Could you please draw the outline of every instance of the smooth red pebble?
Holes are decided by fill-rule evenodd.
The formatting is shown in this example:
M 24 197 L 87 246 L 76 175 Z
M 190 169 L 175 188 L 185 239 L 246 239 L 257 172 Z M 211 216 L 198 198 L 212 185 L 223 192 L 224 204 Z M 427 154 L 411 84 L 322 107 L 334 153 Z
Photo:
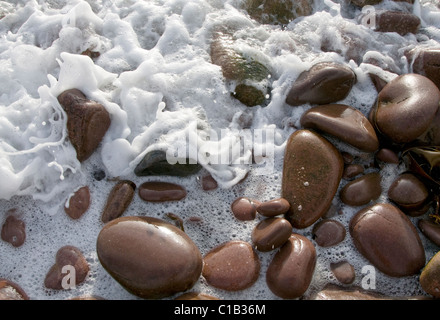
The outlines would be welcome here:
M 44 282 L 46 288 L 58 290 L 70 289 L 82 283 L 85 279 L 89 271 L 89 265 L 87 261 L 80 250 L 76 247 L 67 245 L 57 250 L 55 264 L 50 269 L 46 275 Z
M 109 195 L 101 217 L 102 222 L 106 223 L 121 216 L 126 210 L 132 201 L 135 192 L 136 186 L 132 181 L 124 180 L 117 183 L 112 189 Z
M 346 233 L 345 227 L 339 221 L 329 219 L 325 219 L 320 221 L 314 225 L 312 232 L 313 233 L 313 237 L 317 244 L 322 247 L 329 247 L 337 245 L 345 239 Z
M 350 284 L 354 282 L 355 278 L 355 270 L 353 266 L 349 263 L 346 261 L 341 261 L 339 262 L 330 264 L 330 268 L 337 280 L 343 284 Z
M 186 189 L 179 185 L 166 182 L 151 181 L 141 184 L 138 192 L 141 199 L 145 201 L 154 202 L 178 201 L 186 197 L 187 193 Z
M 276 199 L 260 203 L 256 208 L 257 212 L 262 215 L 266 217 L 272 217 L 285 214 L 290 208 L 290 204 L 287 200 L 283 198 L 278 198 L 280 199 Z
M 83 215 L 88 209 L 90 205 L 91 196 L 90 195 L 90 191 L 88 186 L 84 186 L 79 189 L 69 198 L 64 207 L 64 211 L 65 211 L 67 215 L 73 219 L 78 219 L 83 216 Z
M 205 191 L 209 191 L 217 189 L 218 185 L 217 181 L 210 175 L 207 175 L 202 177 L 202 189 Z
M 292 232 L 292 227 L 289 221 L 283 218 L 274 218 L 265 219 L 258 223 L 253 230 L 251 237 L 253 244 L 257 250 L 263 252 L 267 252 L 275 249 L 283 245 L 289 238 Z
M 274 294 L 284 299 L 293 299 L 301 297 L 308 289 L 312 280 L 316 264 L 317 258 L 316 250 L 312 242 L 302 235 L 296 234 L 292 234 L 289 239 L 274 256 L 268 267 L 266 274 L 266 281 L 269 288 Z
M 204 264 L 202 274 L 210 286 L 229 291 L 237 291 L 246 289 L 253 285 L 258 280 L 260 269 L 260 263 L 259 258 L 255 251 L 250 244 L 244 241 L 229 241 L 216 247 L 207 253 L 203 258 Z
M 248 198 L 244 197 L 240 197 L 235 200 L 234 201 L 231 205 L 231 209 L 235 217 L 239 220 L 243 221 L 247 221 L 254 220 L 256 217 L 257 210 L 256 209 L 257 204 L 252 200 Z
M 26 238 L 25 226 L 25 222 L 12 214 L 6 218 L 1 231 L 1 239 L 11 244 L 15 247 L 20 247 L 24 242 Z

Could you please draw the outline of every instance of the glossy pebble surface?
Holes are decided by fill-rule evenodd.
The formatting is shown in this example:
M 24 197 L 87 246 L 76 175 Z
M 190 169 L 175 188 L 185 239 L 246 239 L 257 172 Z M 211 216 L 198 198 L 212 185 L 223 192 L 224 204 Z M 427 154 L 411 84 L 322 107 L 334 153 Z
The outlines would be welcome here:
M 121 217 L 113 220 L 106 224 L 98 235 L 96 247 L 99 260 L 108 273 L 126 289 L 133 294 L 146 299 L 156 299 L 170 296 L 191 288 L 200 277 L 202 269 L 202 257 L 200 251 L 191 239 L 180 229 L 160 219 L 149 217 L 134 216 L 130 217 Z
M 278 296 L 285 299 L 293 299 L 301 297 L 307 290 L 311 282 L 314 272 L 317 259 L 316 250 L 312 242 L 304 236 L 297 234 L 292 234 L 289 239 L 274 256 L 270 263 L 266 273 L 266 281 L 271 291 Z
M 329 142 L 324 138 L 312 131 L 308 130 L 297 130 L 289 139 L 287 143 L 284 159 L 282 190 L 282 197 L 289 201 L 290 205 L 290 209 L 286 214 L 286 219 L 290 221 L 293 227 L 298 228 L 306 228 L 315 222 L 323 215 L 327 212 L 338 189 L 342 177 L 344 166 L 343 160 L 339 151 Z
M 350 106 L 339 104 L 332 104 L 328 105 L 317 106 L 310 109 L 301 116 L 301 125 L 306 128 L 315 129 L 334 136 L 343 141 L 363 151 L 369 152 L 373 152 L 377 150 L 379 146 L 379 142 L 375 130 L 367 118 L 358 110 Z
M 138 191 L 140 198 L 146 201 L 155 202 L 177 201 L 186 197 L 187 193 L 184 187 L 177 184 L 165 182 L 153 181 L 145 182 L 139 186 L 139 190 Z
M 257 280 L 259 276 L 261 266 L 258 256 L 250 244 L 244 241 L 229 241 L 218 246 L 210 250 L 203 258 L 204 263 L 202 275 L 211 286 L 229 291 L 237 291 L 246 289 L 253 285 Z
M 292 232 L 292 226 L 286 219 L 282 218 L 267 218 L 258 223 L 255 227 L 252 232 L 251 237 L 253 244 L 257 250 L 264 252 L 273 250 L 279 247 L 285 243 L 289 238 Z
M 351 219 L 349 229 L 355 245 L 361 254 L 367 258 L 371 263 L 381 271 L 386 274 L 393 277 L 403 277 L 417 274 L 425 264 L 425 252 L 420 238 L 415 227 L 405 214 L 396 207 L 390 204 L 384 203 L 379 203 L 362 209 Z
M 341 201 L 346 204 L 353 206 L 359 206 L 367 204 L 371 201 L 378 199 L 382 192 L 381 182 L 381 178 L 380 173 L 374 172 L 372 173 L 366 174 L 348 183 L 341 189 L 340 194 Z

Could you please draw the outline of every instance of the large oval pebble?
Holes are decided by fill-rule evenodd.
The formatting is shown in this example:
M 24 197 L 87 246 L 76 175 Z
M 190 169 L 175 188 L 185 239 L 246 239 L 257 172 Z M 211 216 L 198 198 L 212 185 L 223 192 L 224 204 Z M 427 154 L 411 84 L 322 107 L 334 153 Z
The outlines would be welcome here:
M 186 197 L 187 193 L 186 189 L 179 185 L 171 183 L 166 182 L 152 181 L 142 183 L 138 191 L 140 198 L 146 201 L 153 202 L 177 201 L 182 199 Z
M 410 276 L 418 273 L 425 264 L 425 252 L 421 240 L 415 227 L 406 215 L 399 208 L 387 203 L 379 203 L 360 210 L 350 221 L 349 229 L 355 245 L 359 252 L 381 271 L 387 275 L 394 277 L 399 277 Z
M 253 285 L 258 280 L 260 269 L 260 262 L 258 256 L 250 244 L 244 241 L 229 241 L 210 250 L 204 257 L 203 276 L 210 285 L 217 288 L 230 291 L 237 291 L 246 289 Z
M 292 234 L 288 240 L 275 255 L 270 263 L 266 273 L 266 281 L 269 288 L 274 294 L 284 299 L 293 299 L 301 297 L 308 289 L 312 280 L 316 264 L 317 258 L 316 250 L 312 242 L 302 235 L 296 234 Z
M 365 152 L 373 152 L 377 150 L 379 146 L 379 142 L 375 131 L 372 125 L 366 117 L 358 110 L 350 106 L 341 104 L 332 104 L 313 107 L 304 113 L 301 118 L 301 125 L 305 128 L 315 129 L 333 136 Z
M 386 85 L 381 91 L 378 96 L 377 102 L 372 114 L 372 121 L 378 131 L 383 135 L 392 141 L 399 144 L 412 142 L 428 130 L 439 108 L 440 96 L 440 91 L 432 81 L 425 77 L 417 74 L 406 74 L 397 77 Z
M 202 270 L 202 257 L 200 251 L 188 235 L 178 228 L 157 218 L 138 216 L 140 217 L 120 217 L 107 223 L 98 235 L 97 244 L 97 254 L 102 265 L 112 277 L 116 279 L 124 288 L 133 294 L 148 299 L 163 298 L 191 288 L 199 278 Z
M 305 228 L 311 225 L 327 212 L 330 206 L 339 186 L 344 168 L 344 162 L 340 153 L 333 145 L 320 135 L 310 130 L 299 130 L 292 134 L 287 143 L 286 148 L 284 162 L 282 186 L 282 197 L 289 202 L 290 208 L 284 217 L 296 228 Z

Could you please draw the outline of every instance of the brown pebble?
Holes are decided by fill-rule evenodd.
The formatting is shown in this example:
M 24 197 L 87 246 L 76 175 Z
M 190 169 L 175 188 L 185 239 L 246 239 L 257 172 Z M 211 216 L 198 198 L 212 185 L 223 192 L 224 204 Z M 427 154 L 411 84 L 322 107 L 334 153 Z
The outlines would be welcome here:
M 419 17 L 413 14 L 404 12 L 396 11 L 390 11 L 378 11 L 376 15 L 376 27 L 375 31 L 382 32 L 395 32 L 403 36 L 404 35 L 410 33 L 416 34 L 418 32 L 421 22 Z
M 389 199 L 393 201 L 402 211 L 411 216 L 419 216 L 424 214 L 430 207 L 426 205 L 429 195 L 429 191 L 423 182 L 415 175 L 411 173 L 403 173 L 398 176 L 389 187 L 388 194 Z
M 240 197 L 233 201 L 231 205 L 231 210 L 233 214 L 238 220 L 243 221 L 247 221 L 254 220 L 256 217 L 256 205 L 253 200 L 250 199 L 246 197 Z
M 256 208 L 258 213 L 266 217 L 273 217 L 279 215 L 283 215 L 289 210 L 290 206 L 289 202 L 285 199 L 283 198 L 279 198 L 260 203 Z
M 145 299 L 161 299 L 191 289 L 198 280 L 202 270 L 202 257 L 198 248 L 187 234 L 175 226 L 160 219 L 144 216 L 118 217 L 107 223 L 99 233 L 96 245 L 96 249 L 99 260 L 104 269 L 123 287 L 132 294 Z
M 371 201 L 379 198 L 382 192 L 381 181 L 381 177 L 379 173 L 375 172 L 366 174 L 348 183 L 341 189 L 340 194 L 340 198 L 342 202 L 351 206 L 359 206 L 367 204 Z
M 315 224 L 312 231 L 313 235 L 313 238 L 320 247 L 329 247 L 337 245 L 345 239 L 346 233 L 345 227 L 339 222 L 335 220 L 328 219 L 324 219 Z
M 229 241 L 216 247 L 208 252 L 204 257 L 204 265 L 202 275 L 211 286 L 228 291 L 237 291 L 246 289 L 253 285 L 258 280 L 260 269 L 260 262 L 257 254 L 249 243 L 242 241 Z
M 282 195 L 290 204 L 290 208 L 285 217 L 291 223 L 294 228 L 302 229 L 312 225 L 328 211 L 339 186 L 342 176 L 344 165 L 342 157 L 339 151 L 327 140 L 318 134 L 310 130 L 297 130 L 289 138 L 286 146 L 283 166 Z
M 292 232 L 292 226 L 286 219 L 282 218 L 267 218 L 258 223 L 253 230 L 251 237 L 253 244 L 258 251 L 265 252 L 273 250 L 283 245 L 289 238 Z
M 90 191 L 88 186 L 83 186 L 74 192 L 74 194 L 69 198 L 64 207 L 64 211 L 65 211 L 67 215 L 73 219 L 77 219 L 81 218 L 88 209 L 90 205 L 91 196 L 90 195 Z
M 23 289 L 16 283 L 6 279 L 0 279 L 0 301 L 3 300 L 29 300 L 29 297 Z
M 2 227 L 1 234 L 1 238 L 15 247 L 20 247 L 25 242 L 26 236 L 25 223 L 19 218 L 13 214 L 9 214 L 6 218 Z
M 425 292 L 431 295 L 436 298 L 440 298 L 440 252 L 437 252 L 429 261 L 421 272 L 419 280 L 420 284 Z
M 136 186 L 132 181 L 124 180 L 117 183 L 112 189 L 108 196 L 107 201 L 103 210 L 101 218 L 102 222 L 106 223 L 112 220 L 121 216 L 126 210 L 132 201 L 135 192 Z
M 138 192 L 141 199 L 145 201 L 153 202 L 178 201 L 186 197 L 187 193 L 184 187 L 176 184 L 165 182 L 149 181 L 151 182 L 146 182 L 141 185 Z
M 435 244 L 440 247 L 440 224 L 438 224 L 426 219 L 422 219 L 418 221 L 418 227 L 423 234 L 425 236 L 431 241 Z
M 80 284 L 84 281 L 89 271 L 89 264 L 79 249 L 73 246 L 68 245 L 61 248 L 57 251 L 55 264 L 50 269 L 45 278 L 44 283 L 46 288 L 58 290 L 71 289 Z
M 313 107 L 305 112 L 301 118 L 301 125 L 305 128 L 313 129 L 335 137 L 340 140 L 362 151 L 369 152 L 373 152 L 377 150 L 379 146 L 379 142 L 375 130 L 367 118 L 360 111 L 353 107 L 341 104 L 327 104 Z
M 341 64 L 330 62 L 317 63 L 310 69 L 300 74 L 290 90 L 286 98 L 286 103 L 292 106 L 297 106 L 308 103 L 313 104 L 327 104 L 336 102 L 344 99 L 350 91 L 356 80 L 355 74 L 350 67 Z
M 355 270 L 354 268 L 349 262 L 345 261 L 341 261 L 339 262 L 330 264 L 330 268 L 337 280 L 343 284 L 350 284 L 354 282 L 355 278 Z
M 317 258 L 316 250 L 312 242 L 302 235 L 296 234 L 292 234 L 289 239 L 274 256 L 268 267 L 266 274 L 266 281 L 269 288 L 275 295 L 284 299 L 293 299 L 301 297 L 309 287 L 312 280 L 316 264 Z
M 364 168 L 362 165 L 358 164 L 350 164 L 346 166 L 345 166 L 343 174 L 343 179 L 348 180 L 353 178 L 363 173 L 365 169 Z
M 399 164 L 400 161 L 398 155 L 393 151 L 389 149 L 385 148 L 381 148 L 376 154 L 376 159 L 383 162 L 388 163 L 395 164 Z
M 104 106 L 94 101 L 89 100 L 79 89 L 70 89 L 58 95 L 58 100 L 65 111 L 67 115 L 67 129 L 69 139 L 77 153 L 77 159 L 82 162 L 89 158 L 99 145 L 111 124 L 111 120 L 110 115 Z
M 202 188 L 204 191 L 208 191 L 217 189 L 218 185 L 217 181 L 210 175 L 206 175 L 202 177 Z
M 385 274 L 392 277 L 403 277 L 418 274 L 425 264 L 425 251 L 416 228 L 406 215 L 398 208 L 388 203 L 380 203 L 364 208 L 354 215 L 350 222 L 349 229 L 354 243 L 358 251 L 376 267 Z

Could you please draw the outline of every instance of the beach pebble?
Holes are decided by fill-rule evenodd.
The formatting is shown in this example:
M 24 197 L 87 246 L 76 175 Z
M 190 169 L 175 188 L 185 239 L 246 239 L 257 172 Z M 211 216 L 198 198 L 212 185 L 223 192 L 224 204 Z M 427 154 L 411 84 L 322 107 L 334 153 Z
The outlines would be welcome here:
M 128 291 L 137 296 L 147 299 L 157 299 L 167 297 L 192 288 L 199 278 L 202 270 L 202 257 L 198 248 L 186 233 L 173 225 L 156 218 L 141 216 L 119 217 L 106 224 L 99 233 L 96 246 L 99 260 L 106 271 Z
M 148 181 L 141 184 L 138 191 L 140 198 L 144 200 L 144 201 L 153 202 L 178 201 L 186 197 L 187 193 L 186 189 L 180 185 L 172 183 L 156 181 Z
M 0 279 L 0 301 L 3 300 L 29 300 L 29 296 L 26 293 L 18 284 L 13 282 L 6 279 Z
M 334 246 L 338 244 L 344 240 L 346 235 L 346 231 L 344 225 L 339 222 L 335 220 L 329 219 L 325 219 L 318 222 L 314 225 L 312 230 L 313 238 L 317 244 L 321 247 L 329 247 Z
M 135 193 L 136 186 L 134 182 L 128 180 L 124 180 L 118 182 L 112 189 L 109 194 L 104 208 L 101 217 L 102 222 L 106 223 L 112 220 L 121 216 L 126 210 L 132 201 Z
M 418 233 L 415 227 L 406 215 L 399 208 L 387 203 L 379 203 L 365 208 L 359 211 L 350 221 L 349 228 L 354 243 L 358 251 L 376 267 L 385 274 L 392 277 L 403 277 L 417 274 L 425 264 L 425 251 Z
M 351 284 L 354 282 L 355 278 L 355 270 L 353 266 L 349 262 L 345 261 L 339 261 L 341 262 L 332 263 L 330 264 L 330 268 L 337 280 L 343 284 Z
M 372 5 L 377 4 L 383 1 L 381 0 L 351 0 L 349 1 L 356 5 L 362 7 L 368 5 Z
M 251 236 L 252 242 L 254 246 L 258 251 L 265 252 L 273 250 L 279 247 L 285 243 L 289 238 L 292 232 L 292 226 L 286 219 L 282 218 L 268 218 L 263 220 L 255 226 L 252 232 Z
M 89 209 L 91 199 L 90 190 L 88 186 L 83 186 L 74 192 L 72 196 L 69 198 L 64 207 L 65 212 L 70 218 L 74 219 L 78 219 L 83 216 L 83 214 Z
M 187 158 L 183 159 L 174 159 L 172 156 L 169 160 L 165 151 L 159 150 L 154 150 L 147 153 L 135 168 L 134 173 L 138 176 L 150 176 L 159 175 L 172 176 L 185 177 L 197 173 L 203 167 L 195 161 L 191 159 Z
M 364 172 L 365 170 L 363 166 L 359 164 L 348 164 L 350 165 L 346 165 L 343 172 L 343 179 L 348 180 L 353 178 Z
M 260 263 L 259 258 L 255 251 L 249 243 L 239 240 L 225 242 L 224 243 L 210 250 L 203 258 L 204 263 L 202 275 L 206 280 L 209 285 L 221 289 L 231 291 L 237 291 L 246 289 L 253 285 L 258 280 L 260 269 Z
M 67 126 L 68 136 L 77 153 L 77 159 L 82 162 L 89 158 L 98 147 L 111 124 L 111 118 L 104 106 L 94 101 L 87 99 L 83 93 L 77 89 L 71 89 L 62 93 L 58 96 L 58 100 L 65 111 L 67 115 Z
M 415 175 L 411 173 L 403 173 L 396 177 L 396 178 L 390 186 L 388 190 L 388 196 L 402 211 L 411 216 L 419 216 L 424 214 L 429 208 L 427 201 L 430 194 L 428 189 L 422 181 Z
M 297 130 L 288 139 L 285 152 L 282 185 L 282 197 L 286 199 L 290 205 L 290 210 L 284 215 L 294 228 L 305 228 L 311 225 L 315 222 L 327 212 L 338 189 L 341 180 L 344 167 L 344 163 L 340 152 L 327 140 L 315 132 L 308 130 Z
M 381 148 L 376 154 L 375 156 L 377 160 L 378 160 L 385 163 L 395 164 L 399 164 L 400 160 L 397 154 L 393 150 L 386 148 Z
M 350 106 L 341 104 L 328 104 L 314 107 L 305 112 L 302 116 L 300 122 L 304 128 L 314 129 L 333 136 L 350 145 L 362 151 L 369 152 L 375 152 L 379 146 L 378 138 L 373 127 L 367 118 L 358 110 Z
M 340 198 L 342 202 L 348 205 L 353 206 L 359 206 L 367 204 L 371 201 L 379 198 L 382 192 L 381 181 L 381 175 L 377 172 L 373 172 L 364 175 L 348 183 L 341 189 L 340 194 Z
M 312 280 L 316 264 L 317 258 L 316 250 L 312 242 L 304 236 L 297 234 L 292 234 L 288 240 L 279 250 L 274 256 L 268 267 L 266 274 L 266 281 L 269 288 L 274 294 L 284 299 L 293 299 L 301 297 L 309 287 Z
M 397 11 L 390 11 L 380 11 L 376 13 L 376 26 L 375 31 L 382 32 L 396 32 L 402 36 L 411 33 L 415 34 L 418 32 L 421 22 L 420 18 L 414 14 L 405 12 Z
M 440 247 L 440 225 L 429 220 L 425 219 L 420 219 L 418 222 L 418 227 L 423 234 L 423 235 L 427 237 L 431 242 Z
M 440 298 L 440 252 L 437 252 L 430 260 L 426 265 L 422 271 L 419 280 L 421 285 L 424 291 L 429 294 L 436 298 Z
M 412 64 L 413 72 L 425 76 L 435 83 L 440 90 L 440 49 L 436 48 L 415 48 L 413 53 L 413 57 Z
M 386 85 L 379 94 L 377 99 L 377 103 L 372 110 L 372 116 L 373 124 L 382 135 L 397 144 L 402 144 L 414 141 L 428 130 L 439 108 L 440 96 L 440 91 L 431 80 L 423 76 L 415 74 L 406 74 L 397 77 Z
M 290 206 L 289 202 L 286 199 L 282 198 L 278 198 L 272 200 L 261 202 L 257 207 L 257 212 L 263 216 L 268 217 L 273 217 L 279 215 L 283 215 L 289 210 Z
M 286 103 L 292 106 L 297 106 L 309 103 L 312 104 L 330 104 L 344 99 L 351 90 L 356 80 L 356 77 L 352 69 L 344 65 L 331 62 L 323 62 L 314 65 L 311 69 L 301 73 L 291 88 L 286 98 Z
M 50 269 L 46 275 L 44 282 L 46 288 L 58 290 L 66 289 L 71 289 L 80 284 L 85 280 L 89 271 L 89 264 L 79 249 L 73 246 L 68 245 L 59 249 L 56 254 L 55 263 Z
M 246 0 L 244 3 L 244 7 L 252 18 L 263 24 L 286 25 L 291 21 L 298 17 L 311 15 L 313 12 L 313 0 L 299 0 L 292 2 L 293 1 L 277 0 Z
M 205 191 L 209 191 L 214 190 L 218 188 L 218 184 L 216 180 L 209 174 L 208 175 L 204 175 L 201 179 L 202 189 Z
M 21 247 L 25 241 L 26 237 L 26 229 L 25 222 L 21 219 L 12 213 L 10 213 L 6 218 L 2 226 L 1 233 L 1 239 L 9 243 L 15 247 Z
M 251 199 L 250 199 L 246 197 L 240 197 L 233 201 L 231 205 L 231 210 L 233 214 L 238 220 L 243 221 L 247 221 L 254 220 L 256 217 L 257 210 L 256 209 L 257 204 Z

